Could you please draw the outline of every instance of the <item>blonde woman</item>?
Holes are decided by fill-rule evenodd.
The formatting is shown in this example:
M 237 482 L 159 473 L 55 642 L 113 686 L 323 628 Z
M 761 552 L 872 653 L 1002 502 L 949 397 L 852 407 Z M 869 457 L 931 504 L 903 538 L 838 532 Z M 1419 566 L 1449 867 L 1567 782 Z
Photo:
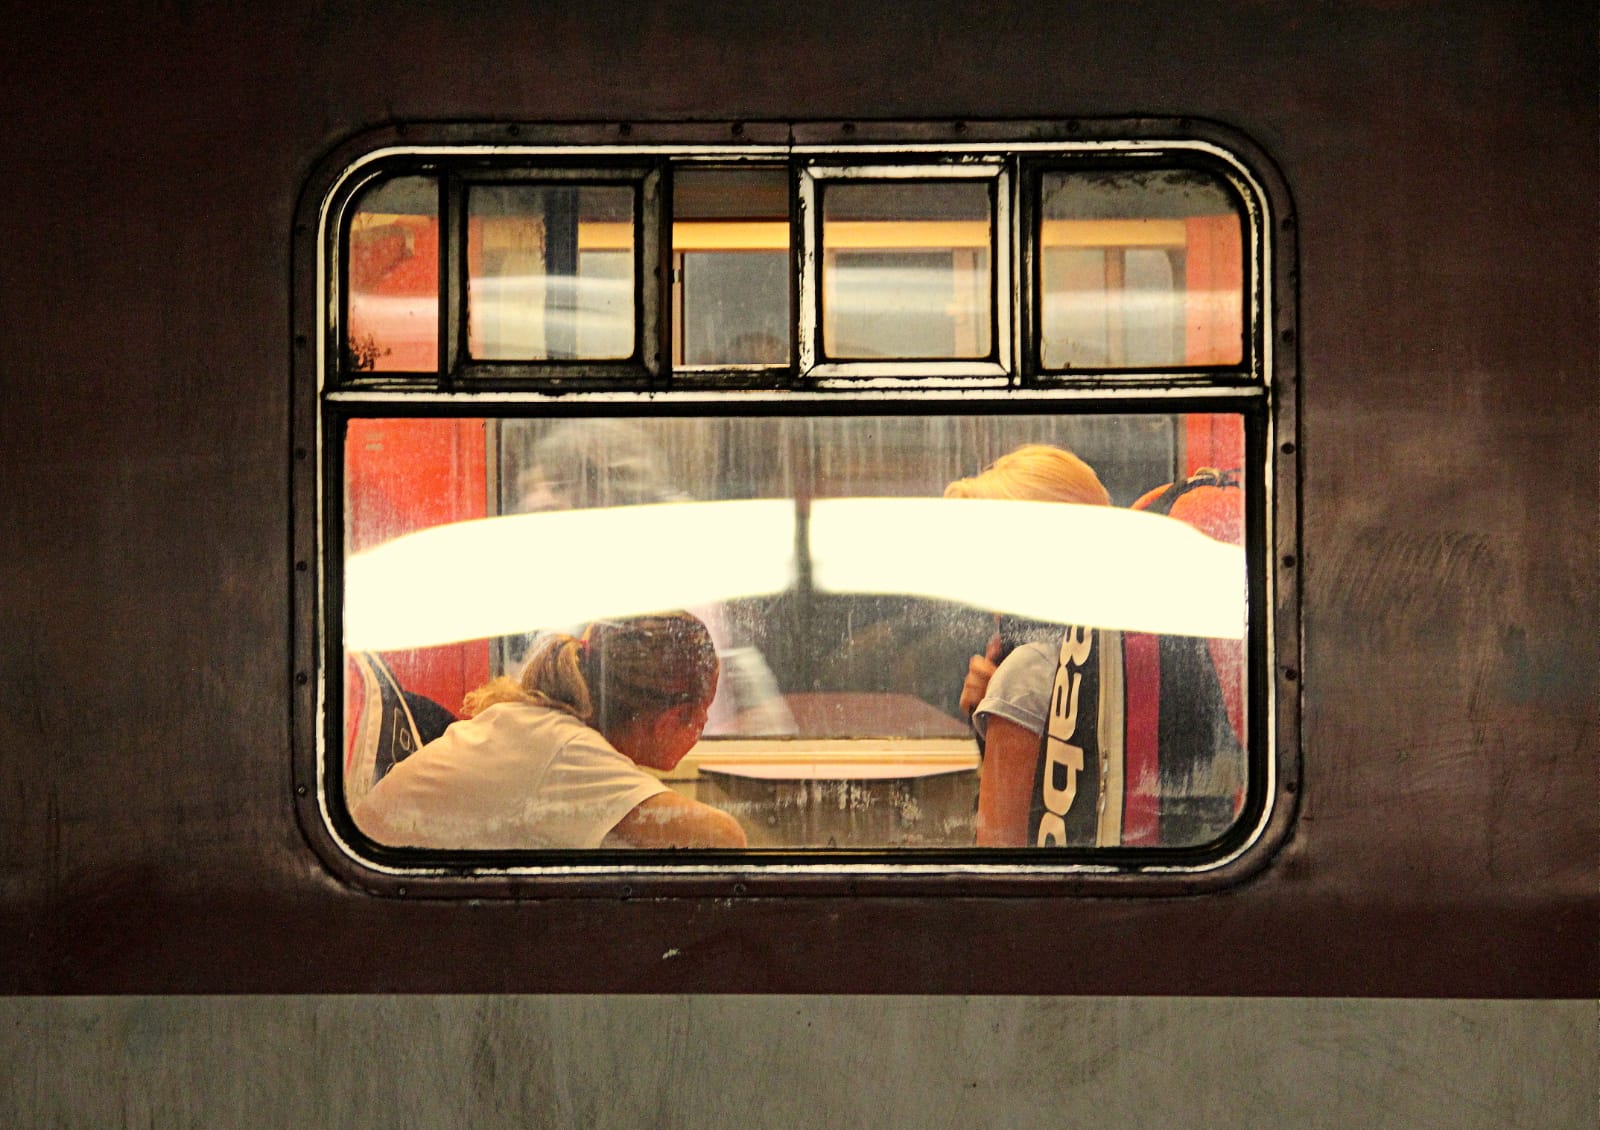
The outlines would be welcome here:
M 744 847 L 746 837 L 736 820 L 725 812 L 677 794 L 644 769 L 671 770 L 699 739 L 718 680 L 718 663 L 706 625 L 685 612 L 592 623 L 581 636 L 555 635 L 538 646 L 518 679 L 498 678 L 466 696 L 463 720 L 397 766 L 372 788 L 351 814 L 358 827 L 374 841 L 393 846 L 488 850 L 619 847 Z
M 991 638 L 984 654 L 971 657 L 959 702 L 969 715 L 984 755 L 980 774 L 977 842 L 984 846 L 1026 846 L 1029 842 L 1029 828 L 1040 743 L 1049 715 L 1049 701 L 1063 626 L 1036 626 L 1016 634 L 1001 631 Z M 1070 451 L 1036 443 L 1022 447 L 1000 458 L 978 475 L 951 483 L 944 493 L 946 498 L 960 498 L 1110 505 L 1109 494 L 1091 467 Z

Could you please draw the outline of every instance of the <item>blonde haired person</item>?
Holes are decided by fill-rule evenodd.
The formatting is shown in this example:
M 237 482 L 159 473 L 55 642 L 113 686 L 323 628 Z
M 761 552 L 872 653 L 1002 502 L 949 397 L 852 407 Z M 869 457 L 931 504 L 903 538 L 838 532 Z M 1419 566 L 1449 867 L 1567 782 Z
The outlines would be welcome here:
M 951 482 L 943 494 L 947 498 L 1064 502 L 1094 505 L 1110 505 L 1109 495 L 1096 473 L 1086 462 L 1068 450 L 1044 444 L 1029 444 L 999 458 L 978 475 Z
M 466 695 L 462 720 L 389 772 L 352 811 L 356 825 L 374 841 L 393 846 L 491 850 L 618 847 L 744 847 L 746 835 L 729 814 L 676 793 L 643 769 L 671 770 L 699 739 L 718 680 L 718 663 L 706 625 L 684 612 L 593 622 L 580 638 L 556 634 L 538 646 L 518 679 L 500 677 Z
M 953 498 L 1074 503 L 1092 505 L 1110 505 L 1109 495 L 1093 468 L 1069 450 L 1044 444 L 1029 444 L 999 458 L 978 475 L 957 480 L 947 486 L 943 497 Z M 996 670 L 1001 641 L 997 635 L 990 640 L 984 655 L 972 656 L 960 698 L 960 707 L 969 717 L 974 712 Z
M 980 773 L 977 842 L 985 846 L 1026 846 L 1040 739 L 1049 716 L 1049 700 L 1062 626 L 1052 626 L 1005 654 L 1002 648 L 1018 641 L 1004 640 L 999 633 L 990 638 L 984 654 L 971 656 L 960 699 L 961 708 L 969 715 L 984 755 Z M 1092 468 L 1069 450 L 1032 443 L 1003 456 L 978 475 L 958 480 L 946 487 L 945 498 L 956 498 L 1110 505 L 1109 494 Z

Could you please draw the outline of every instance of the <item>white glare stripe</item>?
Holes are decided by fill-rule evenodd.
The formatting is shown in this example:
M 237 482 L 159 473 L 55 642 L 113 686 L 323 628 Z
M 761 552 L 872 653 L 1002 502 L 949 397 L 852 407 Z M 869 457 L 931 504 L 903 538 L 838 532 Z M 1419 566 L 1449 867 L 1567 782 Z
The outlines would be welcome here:
M 1242 639 L 1247 592 L 1244 550 L 1212 539 L 1182 522 L 1165 516 L 1110 507 L 1051 503 L 954 499 L 858 499 L 818 500 L 811 510 L 810 542 L 814 584 L 821 591 L 899 593 L 938 598 L 1045 621 L 1168 634 Z
M 784 591 L 795 584 L 795 507 L 792 499 L 680 503 L 529 514 L 468 521 L 418 531 L 347 560 L 344 641 L 348 649 L 383 651 L 489 638 L 608 617 L 707 605 Z M 1243 638 L 1246 571 L 1243 549 L 1216 541 L 1173 518 L 1107 507 L 976 499 L 820 499 L 810 505 L 809 542 L 813 585 L 822 592 L 895 594 L 939 599 L 1045 621 L 1168 634 Z
M 794 510 L 788 499 L 709 503 L 683 503 L 519 515 L 462 522 L 419 531 L 350 558 L 346 567 L 345 642 L 348 649 L 382 651 L 495 637 L 596 619 L 705 605 L 735 598 L 784 591 L 794 577 Z

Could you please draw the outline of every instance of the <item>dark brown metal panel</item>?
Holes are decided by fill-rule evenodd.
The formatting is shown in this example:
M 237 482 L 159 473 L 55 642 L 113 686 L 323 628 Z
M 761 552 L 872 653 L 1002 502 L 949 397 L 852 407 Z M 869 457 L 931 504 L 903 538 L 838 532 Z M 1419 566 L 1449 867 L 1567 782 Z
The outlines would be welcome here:
M 494 5 L 444 12 L 401 3 L 290 4 L 244 19 L 185 6 L 57 24 L 42 14 L 13 19 L 0 136 L 13 156 L 0 290 L 6 346 L 0 414 L 0 827 L 0 989 L 11 992 L 500 991 L 613 990 L 1592 996 L 1598 983 L 1596 633 L 1596 15 L 1580 6 L 1467 4 L 1074 6 L 948 2 L 912 8 L 754 3 L 608 5 L 602 19 L 566 5 Z M 1297 204 L 1303 600 L 1304 794 L 1294 837 L 1270 869 L 1233 890 L 1183 899 L 959 898 L 604 898 L 475 905 L 371 897 L 326 874 L 297 827 L 289 729 L 298 584 L 290 532 L 310 519 L 291 505 L 291 367 L 290 248 L 298 192 L 317 160 L 344 137 L 387 123 L 424 120 L 1081 119 L 1149 113 L 1224 122 L 1255 139 L 1280 167 Z

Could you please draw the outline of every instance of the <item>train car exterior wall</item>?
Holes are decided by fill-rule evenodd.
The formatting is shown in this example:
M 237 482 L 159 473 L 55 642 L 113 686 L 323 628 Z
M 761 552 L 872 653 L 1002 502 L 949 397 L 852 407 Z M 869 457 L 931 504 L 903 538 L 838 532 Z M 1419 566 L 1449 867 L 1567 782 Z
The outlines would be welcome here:
M 0 989 L 11 995 L 310 993 L 711 993 L 1108 995 L 1140 997 L 1593 998 L 1600 980 L 1596 723 L 1597 211 L 1596 14 L 1580 5 L 1397 2 L 1299 5 L 1248 2 L 885 6 L 814 3 L 427 6 L 296 1 L 242 14 L 180 3 L 13 17 L 0 125 L 12 156 L 5 263 L 0 557 Z M 338 883 L 307 848 L 296 821 L 289 746 L 296 572 L 290 550 L 291 399 L 290 246 L 298 192 L 320 156 L 359 130 L 407 122 L 1087 118 L 1140 114 L 1201 118 L 1241 131 L 1274 158 L 1293 195 L 1299 301 L 1300 460 L 1303 726 L 1300 812 L 1291 840 L 1265 872 L 1221 894 L 1174 900 L 907 899 L 596 899 L 478 905 L 372 897 Z M 1025 1003 L 966 1015 L 1032 1016 Z M 906 1062 L 941 1063 L 925 1043 Z M 1573 1024 L 1538 1030 L 1566 1042 Z

